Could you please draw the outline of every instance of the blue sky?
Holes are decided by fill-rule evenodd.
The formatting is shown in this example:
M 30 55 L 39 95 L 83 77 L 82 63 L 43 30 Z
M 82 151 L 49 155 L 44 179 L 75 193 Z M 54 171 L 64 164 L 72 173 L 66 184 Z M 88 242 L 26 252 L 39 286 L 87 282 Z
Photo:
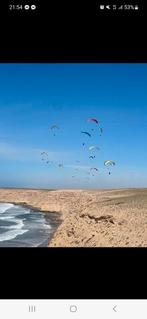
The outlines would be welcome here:
M 147 150 L 146 146 L 147 136 L 147 64 L 70 64 L 0 64 L 0 187 L 26 187 L 49 188 L 106 188 L 129 187 L 147 187 L 147 173 L 146 166 Z M 104 165 L 104 160 L 114 160 L 117 164 L 110 169 L 112 175 L 108 175 L 109 171 Z M 97 118 L 103 130 L 102 136 L 100 136 L 97 124 L 88 122 L 87 118 Z M 52 163 L 46 164 L 39 153 L 44 151 L 48 151 L 48 158 Z M 100 150 L 91 154 L 87 148 L 92 145 L 100 146 Z M 92 134 L 91 138 L 81 133 L 81 131 L 87 131 Z M 99 172 L 89 173 L 92 167 L 98 168 Z M 61 128 L 52 130 L 51 126 L 55 124 Z M 95 159 L 89 159 L 89 155 L 96 155 Z M 63 168 L 59 166 L 62 162 Z

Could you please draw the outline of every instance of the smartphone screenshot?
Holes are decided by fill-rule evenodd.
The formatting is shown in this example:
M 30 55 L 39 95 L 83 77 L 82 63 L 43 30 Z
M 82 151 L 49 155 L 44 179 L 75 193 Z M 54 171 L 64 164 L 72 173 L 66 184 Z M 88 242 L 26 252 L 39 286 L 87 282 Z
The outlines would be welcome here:
M 114 318 L 120 319 L 132 317 L 145 319 L 147 312 L 147 296 L 144 290 L 146 285 L 147 231 L 147 167 L 146 163 L 147 151 L 146 145 L 147 133 L 147 56 L 146 33 L 147 10 L 145 2 L 141 1 L 70 1 L 12 0 L 2 3 L 0 15 L 0 274 L 0 317 L 5 318 L 55 318 L 82 319 L 91 317 Z

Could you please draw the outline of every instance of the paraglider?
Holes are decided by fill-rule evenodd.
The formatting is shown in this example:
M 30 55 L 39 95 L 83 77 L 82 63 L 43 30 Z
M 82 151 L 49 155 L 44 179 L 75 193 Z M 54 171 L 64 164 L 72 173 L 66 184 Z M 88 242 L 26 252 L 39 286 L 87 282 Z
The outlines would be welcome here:
M 89 136 L 90 138 L 91 136 L 91 134 L 89 132 L 81 131 L 81 133 L 83 133 Z
M 60 129 L 59 126 L 55 125 L 52 125 L 50 128 L 51 130 Z M 55 132 L 53 135 L 55 136 Z
M 45 155 L 48 156 L 48 153 L 44 151 L 44 152 L 41 153 L 41 155 Z
M 91 118 L 86 121 L 91 122 L 96 122 L 94 123 L 99 124 L 99 121 L 95 118 Z
M 96 158 L 94 157 L 96 156 L 90 156 L 89 159 L 91 158 L 92 159 Z
M 98 171 L 98 169 L 94 167 L 95 168 L 91 168 L 90 170 L 94 170 Z
M 49 128 L 54 129 L 56 129 L 54 128 L 59 129 L 59 126 L 55 125 L 53 125 Z
M 111 160 L 105 160 L 104 163 L 105 166 L 112 165 L 112 166 L 115 165 L 115 162 Z
M 101 149 L 97 146 L 90 146 L 89 149 L 91 151 L 95 150 L 99 150 Z
M 111 160 L 106 160 L 105 162 L 104 160 L 104 165 L 109 167 L 110 166 L 114 166 L 115 164 L 115 162 Z M 109 170 L 109 175 L 111 175 L 111 172 Z
M 86 121 L 91 122 L 93 122 L 97 124 L 98 125 L 99 125 L 99 121 L 95 118 L 91 118 Z M 100 127 L 99 126 L 100 135 L 100 137 L 103 132 L 103 129 Z M 94 131 L 94 129 L 90 129 L 93 131 Z
M 48 153 L 44 151 L 45 152 L 41 152 L 42 157 L 41 160 L 43 161 L 47 160 L 48 156 Z

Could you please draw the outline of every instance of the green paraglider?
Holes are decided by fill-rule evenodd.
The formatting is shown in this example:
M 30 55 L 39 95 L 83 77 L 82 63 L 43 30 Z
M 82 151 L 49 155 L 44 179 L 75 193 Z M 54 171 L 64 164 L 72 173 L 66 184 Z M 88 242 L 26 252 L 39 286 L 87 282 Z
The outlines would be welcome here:
M 115 162 L 111 160 L 105 160 L 104 163 L 105 166 L 112 165 L 112 166 L 115 165 Z
M 111 160 L 106 160 L 105 162 L 104 160 L 104 165 L 109 167 L 110 166 L 114 166 L 115 164 L 115 162 Z M 111 172 L 109 170 L 109 175 L 111 175 Z

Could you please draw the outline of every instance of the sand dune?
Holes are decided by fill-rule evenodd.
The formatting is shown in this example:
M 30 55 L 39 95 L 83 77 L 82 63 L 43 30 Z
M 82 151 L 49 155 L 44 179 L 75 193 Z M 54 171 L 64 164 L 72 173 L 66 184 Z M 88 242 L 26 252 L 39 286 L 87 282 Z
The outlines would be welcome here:
M 49 247 L 147 247 L 147 189 L 137 189 L 91 190 L 52 190 L 54 191 L 44 190 L 18 189 L 0 189 L 0 202 L 8 202 L 19 203 L 30 205 L 48 213 L 51 212 L 55 212 L 59 213 L 59 218 L 62 222 L 49 243 Z

